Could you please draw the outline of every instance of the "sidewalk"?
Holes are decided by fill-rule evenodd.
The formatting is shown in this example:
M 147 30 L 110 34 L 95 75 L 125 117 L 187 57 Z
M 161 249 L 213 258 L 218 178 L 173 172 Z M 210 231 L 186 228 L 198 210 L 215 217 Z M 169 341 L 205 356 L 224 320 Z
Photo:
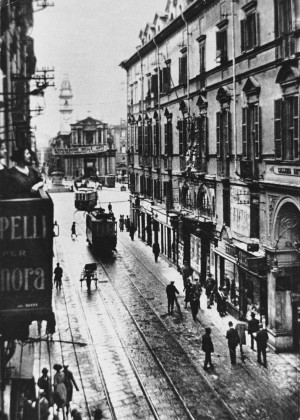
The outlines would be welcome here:
M 250 337 L 247 333 L 247 344 L 243 346 L 246 358 L 243 364 L 237 347 L 237 365 L 231 366 L 226 337 L 225 338 L 229 320 L 235 325 L 237 320 L 230 315 L 220 318 L 215 305 L 209 310 L 206 306 L 206 297 L 204 288 L 201 298 L 201 308 L 197 317 L 199 324 L 194 322 L 189 308 L 184 310 L 184 295 L 182 278 L 180 274 L 163 256 L 159 256 L 158 263 L 155 263 L 151 248 L 144 243 L 137 237 L 131 244 L 138 256 L 147 260 L 147 267 L 160 281 L 165 287 L 172 279 L 180 293 L 179 301 L 183 315 L 182 319 L 176 312 L 173 316 L 166 316 L 166 296 L 160 287 L 156 294 L 157 298 L 151 304 L 160 315 L 166 325 L 188 353 L 199 371 L 235 413 L 236 418 L 255 419 L 280 419 L 284 420 L 291 419 L 296 420 L 299 416 L 298 408 L 299 386 L 298 376 L 299 368 L 299 355 L 291 353 L 277 354 L 268 347 L 267 354 L 268 369 L 266 369 L 257 363 L 257 353 L 250 348 Z M 204 332 L 204 327 L 212 327 L 212 337 L 215 349 L 213 356 L 214 369 L 203 370 L 204 354 L 201 349 L 201 342 L 200 338 Z

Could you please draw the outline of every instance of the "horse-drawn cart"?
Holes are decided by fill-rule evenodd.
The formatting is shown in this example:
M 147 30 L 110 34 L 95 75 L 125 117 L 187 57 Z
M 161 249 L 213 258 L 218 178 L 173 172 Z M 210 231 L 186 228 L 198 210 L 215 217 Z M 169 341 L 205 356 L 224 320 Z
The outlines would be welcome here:
M 81 281 L 81 288 L 82 286 L 82 282 L 86 280 L 88 292 L 89 291 L 90 291 L 91 282 L 93 281 L 95 282 L 95 286 L 97 289 L 97 284 L 98 280 L 97 275 L 97 264 L 95 263 L 87 263 L 89 264 L 85 264 L 84 269 L 81 274 L 80 283 Z

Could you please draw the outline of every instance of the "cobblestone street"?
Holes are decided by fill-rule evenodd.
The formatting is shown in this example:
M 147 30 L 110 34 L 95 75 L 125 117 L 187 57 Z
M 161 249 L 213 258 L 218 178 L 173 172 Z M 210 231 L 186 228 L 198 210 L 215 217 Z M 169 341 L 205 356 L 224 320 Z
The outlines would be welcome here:
M 52 194 L 55 205 L 56 219 L 60 226 L 60 236 L 56 239 L 54 263 L 59 261 L 64 271 L 62 291 L 54 290 L 54 300 L 58 327 L 52 344 L 42 343 L 37 371 L 44 366 L 52 367 L 54 363 L 68 362 L 81 391 L 74 393 L 72 407 L 81 410 L 84 419 L 92 418 L 95 408 L 101 408 L 106 418 L 129 419 L 231 419 L 299 419 L 299 358 L 293 354 L 276 354 L 269 348 L 267 353 L 268 369 L 257 364 L 255 352 L 250 349 L 249 341 L 245 347 L 246 359 L 244 364 L 239 358 L 236 366 L 231 365 L 225 336 L 229 320 L 236 321 L 230 315 L 220 318 L 215 307 L 207 310 L 205 292 L 201 298 L 201 309 L 198 314 L 197 323 L 193 321 L 190 309 L 184 309 L 184 298 L 181 275 L 160 256 L 156 265 L 151 248 L 136 237 L 132 242 L 127 232 L 118 232 L 117 252 L 114 257 L 102 260 L 97 256 L 93 256 L 85 241 L 85 220 L 82 212 L 74 213 L 73 193 Z M 128 192 L 119 192 L 119 185 L 114 189 L 105 189 L 99 193 L 102 207 L 111 201 L 118 221 L 119 214 L 129 214 Z M 212 338 L 215 349 L 213 356 L 214 369 L 203 370 L 204 354 L 201 349 L 201 337 L 206 326 L 212 327 Z M 79 281 L 83 265 L 90 262 L 98 262 L 98 290 L 93 285 L 90 295 Z M 172 279 L 180 293 L 179 301 L 182 314 L 168 315 L 165 287 Z M 70 229 L 73 218 L 77 223 L 79 235 L 76 240 L 71 240 Z M 50 359 L 47 350 L 50 345 Z

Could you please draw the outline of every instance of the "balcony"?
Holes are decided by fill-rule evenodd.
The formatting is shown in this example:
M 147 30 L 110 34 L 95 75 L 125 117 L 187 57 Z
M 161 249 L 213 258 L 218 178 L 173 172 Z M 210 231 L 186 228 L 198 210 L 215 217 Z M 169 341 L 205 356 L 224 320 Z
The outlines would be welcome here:
M 152 166 L 153 166 L 155 170 L 160 170 L 160 158 L 157 156 L 153 156 L 152 159 Z
M 196 171 L 202 173 L 207 173 L 207 161 L 205 159 L 201 158 L 196 158 L 195 167 Z
M 184 156 L 180 156 L 180 171 L 185 171 L 186 169 L 186 157 Z
M 152 168 L 152 157 L 150 156 L 145 156 L 144 158 L 145 166 L 149 168 Z
M 144 156 L 140 155 L 139 156 L 139 165 L 140 167 L 144 167 L 145 165 L 145 161 Z
M 229 163 L 228 161 L 218 160 L 217 163 L 217 175 L 222 178 L 228 178 L 229 176 Z
M 172 169 L 172 156 L 165 156 L 164 159 L 164 170 L 167 171 L 171 171 Z

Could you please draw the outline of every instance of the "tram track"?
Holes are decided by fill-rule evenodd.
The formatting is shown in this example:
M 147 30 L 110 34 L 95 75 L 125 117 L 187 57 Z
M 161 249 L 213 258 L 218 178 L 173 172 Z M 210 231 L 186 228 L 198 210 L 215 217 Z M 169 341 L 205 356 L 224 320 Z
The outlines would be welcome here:
M 149 348 L 137 338 L 137 333 L 133 331 L 132 336 L 134 341 L 129 344 L 124 342 L 124 338 L 121 333 L 122 328 L 118 326 L 120 319 L 120 312 L 124 311 L 125 306 L 113 287 L 111 279 L 107 276 L 108 281 L 106 285 L 105 292 L 102 292 L 100 287 L 92 292 L 95 296 L 95 291 L 98 295 L 97 306 L 97 328 L 101 329 L 101 333 L 106 343 L 114 341 L 111 333 L 107 333 L 109 326 L 100 320 L 105 319 L 104 308 L 118 337 L 118 339 L 127 358 L 144 397 L 147 402 L 150 412 L 145 412 L 143 418 L 159 420 L 166 417 L 166 411 L 169 410 L 170 414 L 169 419 L 194 420 L 194 419 L 175 392 L 175 397 L 169 398 L 169 403 L 165 400 L 161 408 L 157 408 L 157 389 L 163 382 L 163 391 L 164 393 L 174 391 L 167 377 L 168 387 L 165 383 L 165 372 L 160 365 L 156 368 L 157 359 L 151 360 L 150 356 L 151 352 Z M 85 311 L 84 318 L 86 319 L 85 326 L 89 331 L 89 335 L 93 348 L 100 344 L 94 341 L 97 332 L 91 330 L 87 321 L 86 311 L 90 311 L 90 308 L 84 307 L 82 300 L 82 291 L 75 285 L 77 297 L 80 302 L 82 311 Z M 155 383 L 155 386 L 149 387 L 144 385 L 144 382 L 149 383 L 148 379 L 150 376 Z M 139 405 L 144 405 L 139 395 L 139 391 L 135 389 L 136 397 Z M 119 350 L 115 348 L 110 350 L 113 354 L 115 361 L 118 356 Z M 136 323 L 134 323 L 134 329 L 138 330 L 138 335 L 141 334 Z M 128 385 L 133 380 L 128 378 Z M 134 419 L 134 411 L 130 414 Z M 109 369 L 109 364 L 107 365 L 105 370 Z M 124 406 L 121 411 L 127 410 Z M 110 362 L 106 358 L 106 364 Z M 131 399 L 136 398 L 132 394 Z M 132 324 L 129 328 L 132 330 Z M 176 403 L 176 399 L 180 401 Z M 174 415 L 177 411 L 178 415 Z M 122 418 L 122 413 L 119 417 Z M 131 323 L 133 319 L 131 316 Z M 172 414 L 173 408 L 175 410 Z
M 123 240 L 118 240 L 126 250 L 126 251 L 131 253 L 134 258 L 138 260 L 143 267 L 150 275 L 154 275 L 157 281 L 162 287 L 162 294 L 165 294 L 165 284 L 157 277 L 155 275 L 140 256 L 136 254 L 132 248 Z M 244 372 L 255 384 L 261 391 L 264 395 L 266 393 L 266 389 L 261 381 L 258 381 L 255 373 L 251 373 L 244 364 L 240 364 L 239 366 Z M 204 330 L 206 326 L 211 326 L 211 321 L 204 315 L 208 322 L 203 323 L 197 317 L 197 322 Z M 219 335 L 212 333 L 212 338 L 215 344 L 217 342 L 221 345 L 223 345 L 223 341 L 221 339 Z M 275 413 L 282 411 L 284 414 L 284 410 L 280 404 L 274 403 L 272 404 L 276 407 L 274 410 Z M 297 409 L 297 403 L 290 399 L 288 404 L 287 404 L 286 408 L 287 410 L 290 403 Z M 218 394 L 220 399 L 228 406 L 220 394 Z M 238 418 L 238 414 L 233 413 L 231 409 L 230 410 L 235 418 Z M 211 384 L 207 380 L 208 385 L 216 392 Z M 145 294 L 145 291 L 140 290 L 140 294 Z M 265 405 L 266 404 L 262 403 L 262 411 Z M 273 387 L 270 383 L 268 389 Z M 202 372 L 198 372 L 203 376 Z M 251 359 L 246 359 L 249 360 L 251 363 Z M 278 416 L 273 418 L 279 418 Z M 252 363 L 253 367 L 255 365 Z M 267 393 L 266 397 L 269 395 Z M 141 281 L 138 282 L 141 284 Z

